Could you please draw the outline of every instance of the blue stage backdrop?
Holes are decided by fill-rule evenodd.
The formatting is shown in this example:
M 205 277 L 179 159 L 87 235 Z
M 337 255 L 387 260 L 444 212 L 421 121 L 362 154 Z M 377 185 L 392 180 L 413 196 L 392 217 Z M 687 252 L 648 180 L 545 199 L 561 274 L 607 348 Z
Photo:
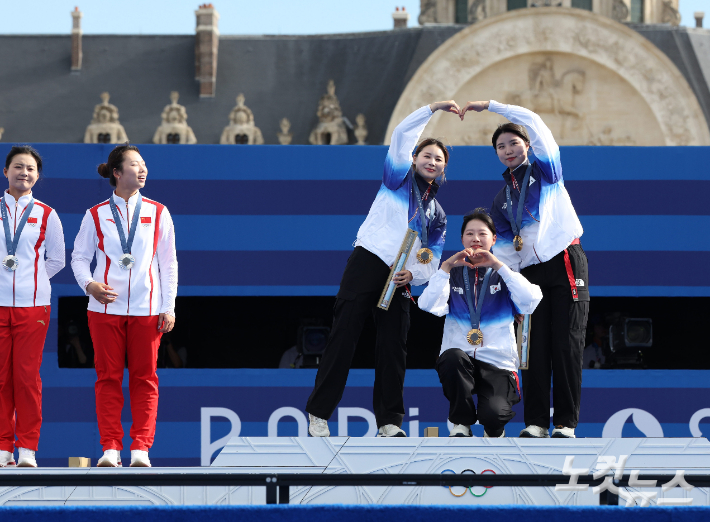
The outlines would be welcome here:
M 141 152 L 150 169 L 144 195 L 167 205 L 175 220 L 179 265 L 179 296 L 334 295 L 358 228 L 373 201 L 380 183 L 386 146 L 295 146 L 141 145 Z M 710 245 L 701 231 L 710 229 L 710 207 L 704 197 L 710 190 L 710 170 L 697 167 L 697 158 L 709 155 L 710 147 L 562 147 L 565 183 L 586 231 L 581 241 L 591 262 L 590 287 L 591 296 L 710 296 Z M 151 456 L 155 464 L 206 465 L 228 435 L 295 435 L 303 432 L 303 407 L 315 377 L 312 370 L 162 370 L 157 438 Z M 580 436 L 700 436 L 703 418 L 710 413 L 707 372 L 585 371 Z M 46 343 L 42 377 L 44 381 L 44 423 L 38 458 L 43 465 L 66 465 L 66 456 L 100 456 L 93 391 L 94 370 L 57 369 L 57 297 L 82 295 L 68 266 L 53 279 L 53 320 Z M 57 210 L 64 226 L 68 259 L 85 210 L 110 196 L 109 181 L 99 178 L 95 167 L 106 159 L 112 145 L 36 144 L 45 161 L 44 178 L 35 186 L 34 195 Z M 461 216 L 477 206 L 488 206 L 501 184 L 502 168 L 491 147 L 454 147 L 446 183 L 438 196 L 449 217 L 448 251 L 458 250 Z M 407 432 L 421 434 L 425 426 L 440 426 L 445 436 L 447 404 L 434 371 L 408 371 L 406 384 Z M 359 435 L 370 433 L 372 371 L 352 371 L 349 386 L 331 426 L 332 433 Z M 522 409 L 508 428 L 510 435 L 522 428 Z M 280 270 L 283 252 L 288 251 L 289 271 Z M 123 414 L 126 433 L 131 419 L 127 402 Z M 0 143 L 0 155 L 4 157 L 11 145 Z M 683 252 L 681 270 L 678 266 L 678 252 Z

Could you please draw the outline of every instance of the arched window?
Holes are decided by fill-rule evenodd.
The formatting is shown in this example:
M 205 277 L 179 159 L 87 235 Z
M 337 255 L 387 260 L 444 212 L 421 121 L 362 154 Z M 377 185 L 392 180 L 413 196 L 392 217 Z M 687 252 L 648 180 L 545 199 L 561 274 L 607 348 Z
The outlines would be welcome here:
M 592 0 L 572 0 L 571 6 L 574 8 L 578 8 L 583 9 L 590 11 L 592 11 Z
M 644 23 L 644 0 L 631 0 L 630 5 L 630 21 L 633 23 Z
M 464 24 L 468 23 L 468 0 L 455 0 L 455 23 L 460 24 Z
M 507 0 L 507 10 L 509 11 L 517 9 L 525 8 L 529 7 L 528 6 L 527 0 Z

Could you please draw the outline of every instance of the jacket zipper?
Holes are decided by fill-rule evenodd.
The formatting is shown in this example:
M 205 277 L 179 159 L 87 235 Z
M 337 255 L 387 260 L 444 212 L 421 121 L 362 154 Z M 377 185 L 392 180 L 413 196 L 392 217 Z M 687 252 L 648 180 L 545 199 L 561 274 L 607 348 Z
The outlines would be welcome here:
M 15 307 L 15 285 L 16 271 L 17 270 L 13 271 L 13 307 Z M 16 233 L 16 224 L 17 206 L 18 204 L 16 200 L 14 215 L 14 225 L 13 232 Z
M 131 280 L 132 269 L 129 270 L 129 282 L 128 295 L 127 310 L 127 314 L 131 313 L 130 312 L 130 307 L 131 285 Z M 126 228 L 130 237 L 130 218 L 128 205 L 128 201 L 126 201 Z

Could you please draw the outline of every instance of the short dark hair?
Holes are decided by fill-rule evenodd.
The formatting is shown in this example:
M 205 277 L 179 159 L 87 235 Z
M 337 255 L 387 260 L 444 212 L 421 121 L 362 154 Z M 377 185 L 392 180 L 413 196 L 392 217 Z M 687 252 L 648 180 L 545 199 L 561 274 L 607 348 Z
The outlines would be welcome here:
M 499 125 L 492 137 L 492 144 L 495 150 L 497 146 L 497 141 L 501 134 L 506 133 L 510 133 L 514 134 L 518 136 L 528 145 L 530 144 L 530 140 L 527 132 L 525 127 L 510 122 L 503 124 Z
M 449 151 L 442 141 L 438 139 L 434 138 L 426 138 L 419 143 L 414 152 L 413 156 L 418 156 L 424 148 L 430 145 L 434 145 L 441 149 L 443 153 L 444 157 L 445 164 L 447 165 L 449 160 Z M 446 181 L 446 171 L 444 170 L 441 181 L 444 182 Z
M 464 216 L 461 231 L 461 237 L 463 237 L 465 229 L 468 223 L 473 220 L 479 220 L 483 222 L 489 229 L 493 235 L 497 235 L 495 225 L 491 217 L 485 208 L 479 207 Z
M 16 145 L 12 146 L 6 158 L 5 165 L 5 169 L 9 168 L 13 157 L 20 154 L 27 154 L 32 156 L 35 160 L 37 164 L 37 170 L 40 175 L 43 167 L 41 155 L 32 147 L 28 145 Z
M 127 141 L 126 143 L 116 146 L 109 154 L 107 162 L 100 164 L 97 168 L 98 173 L 104 178 L 108 178 L 111 186 L 115 187 L 117 186 L 116 179 L 113 173 L 115 169 L 121 172 L 125 153 L 129 151 L 134 151 L 139 153 L 139 149 L 135 146 L 129 144 Z

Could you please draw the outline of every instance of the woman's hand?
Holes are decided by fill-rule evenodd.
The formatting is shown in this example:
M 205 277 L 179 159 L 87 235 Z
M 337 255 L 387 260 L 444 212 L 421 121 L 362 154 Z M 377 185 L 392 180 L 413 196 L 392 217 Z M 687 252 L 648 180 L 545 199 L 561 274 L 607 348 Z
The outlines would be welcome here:
M 467 266 L 473 268 L 475 266 L 471 264 L 470 259 L 474 254 L 474 250 L 470 248 L 467 248 L 455 254 L 448 259 L 442 263 L 440 268 L 447 273 L 450 273 L 451 269 L 458 266 Z
M 397 287 L 401 287 L 406 285 L 413 280 L 413 274 L 408 270 L 405 270 L 398 272 L 394 275 L 392 280 L 396 285 Z
M 448 101 L 443 101 L 435 102 L 429 105 L 429 107 L 432 112 L 436 112 L 437 110 L 441 110 L 455 114 L 460 115 L 460 108 L 454 100 L 450 100 Z
M 497 270 L 503 266 L 503 263 L 498 260 L 489 250 L 479 249 L 474 251 L 473 255 L 470 259 L 473 267 L 491 267 L 496 270 Z
M 175 317 L 169 314 L 165 313 L 160 313 L 158 321 L 158 330 L 162 333 L 168 333 L 173 329 L 175 321 Z
M 473 110 L 477 112 L 481 112 L 489 108 L 489 101 L 477 101 L 471 102 L 470 100 L 459 112 L 460 118 L 463 122 L 466 111 Z
M 93 297 L 101 304 L 106 305 L 115 301 L 118 295 L 113 288 L 106 284 L 95 282 L 91 282 L 87 287 L 87 293 Z

